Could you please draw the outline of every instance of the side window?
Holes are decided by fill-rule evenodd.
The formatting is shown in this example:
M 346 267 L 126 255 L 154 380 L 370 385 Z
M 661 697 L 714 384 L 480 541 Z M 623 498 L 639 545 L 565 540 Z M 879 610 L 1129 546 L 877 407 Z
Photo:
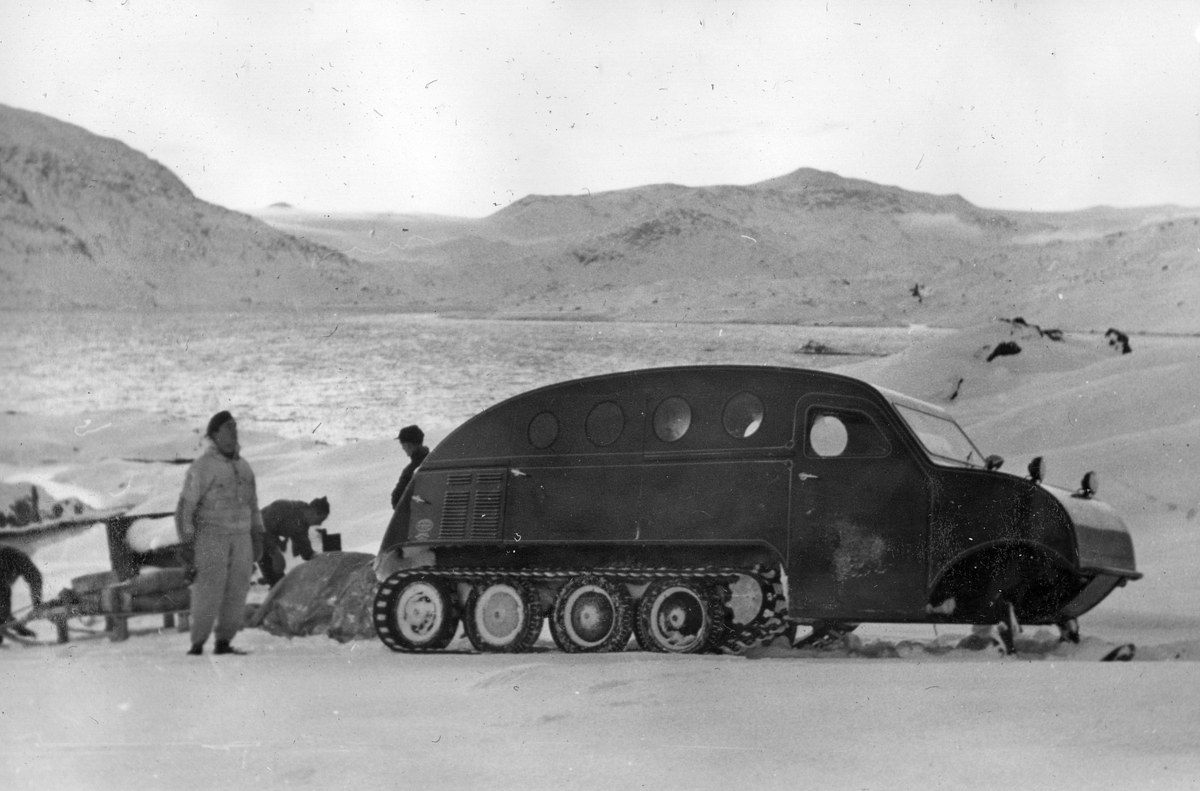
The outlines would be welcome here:
M 692 416 L 690 404 L 683 397 L 672 396 L 665 399 L 659 404 L 654 413 L 653 425 L 656 436 L 661 440 L 668 443 L 676 441 L 684 436 L 690 427 Z
M 890 445 L 880 429 L 867 414 L 854 410 L 818 407 L 809 410 L 807 418 L 807 454 L 819 458 L 883 457 L 890 453 Z
M 735 439 L 742 439 L 752 436 L 761 427 L 764 415 L 764 407 L 760 398 L 749 392 L 741 392 L 729 399 L 724 408 L 723 415 L 723 425 L 726 432 Z
M 603 401 L 592 408 L 586 419 L 585 426 L 585 432 L 587 437 L 594 445 L 602 447 L 614 443 L 620 436 L 623 430 L 625 422 L 624 414 L 619 406 L 611 401 Z
M 544 449 L 550 447 L 558 437 L 559 425 L 557 418 L 551 413 L 546 410 L 536 415 L 530 422 L 528 429 L 528 437 L 530 444 L 539 449 Z
M 849 435 L 846 425 L 838 416 L 830 414 L 818 414 L 813 417 L 810 423 L 808 432 L 809 442 L 809 448 L 817 457 L 836 457 L 844 454 L 848 445 Z

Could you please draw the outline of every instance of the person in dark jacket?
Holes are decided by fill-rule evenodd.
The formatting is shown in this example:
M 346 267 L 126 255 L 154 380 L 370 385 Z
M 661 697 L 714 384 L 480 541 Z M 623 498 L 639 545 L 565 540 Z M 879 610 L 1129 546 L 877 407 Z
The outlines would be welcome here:
M 286 566 L 284 553 L 290 540 L 293 556 L 309 561 L 315 554 L 309 535 L 309 528 L 321 525 L 331 512 L 326 496 L 307 502 L 292 500 L 275 500 L 261 510 L 266 533 L 265 550 L 258 564 L 264 581 L 272 587 L 283 577 Z
M 391 502 L 393 510 L 396 508 L 404 491 L 411 480 L 416 470 L 429 454 L 429 449 L 423 445 L 424 437 L 423 431 L 417 425 L 410 425 L 401 429 L 397 438 L 406 454 L 410 457 L 410 463 L 405 467 L 391 496 Z
M 0 546 L 0 627 L 12 618 L 11 601 L 12 587 L 18 579 L 23 578 L 29 587 L 31 601 L 35 609 L 42 604 L 43 582 L 41 574 L 30 558 L 22 552 L 10 546 Z M 27 637 L 34 637 L 36 633 L 21 624 L 7 627 L 16 634 Z M 0 643 L 4 635 L 0 632 Z

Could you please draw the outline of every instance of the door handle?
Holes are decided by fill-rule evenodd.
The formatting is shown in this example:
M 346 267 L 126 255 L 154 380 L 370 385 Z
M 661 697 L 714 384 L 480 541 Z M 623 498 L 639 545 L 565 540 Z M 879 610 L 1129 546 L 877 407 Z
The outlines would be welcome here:
M 528 477 L 528 474 L 516 468 L 510 468 L 510 474 L 515 477 Z
M 819 479 L 818 475 L 802 472 L 798 474 L 798 478 L 802 481 L 806 481 L 810 479 Z

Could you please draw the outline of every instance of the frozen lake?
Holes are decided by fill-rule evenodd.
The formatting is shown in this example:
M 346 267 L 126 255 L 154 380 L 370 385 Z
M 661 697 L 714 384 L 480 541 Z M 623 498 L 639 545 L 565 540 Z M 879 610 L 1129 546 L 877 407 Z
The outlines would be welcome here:
M 266 312 L 246 314 L 207 313 L 139 314 L 85 312 L 76 314 L 0 313 L 0 355 L 10 373 L 0 405 L 5 410 L 51 414 L 130 409 L 190 419 L 200 426 L 216 411 L 229 408 L 243 426 L 289 437 L 306 436 L 330 442 L 393 436 L 398 426 L 415 421 L 427 429 L 446 431 L 487 406 L 528 389 L 572 378 L 653 366 L 726 363 L 822 368 L 906 348 L 914 336 L 938 329 L 806 327 L 775 325 L 472 320 L 408 314 Z

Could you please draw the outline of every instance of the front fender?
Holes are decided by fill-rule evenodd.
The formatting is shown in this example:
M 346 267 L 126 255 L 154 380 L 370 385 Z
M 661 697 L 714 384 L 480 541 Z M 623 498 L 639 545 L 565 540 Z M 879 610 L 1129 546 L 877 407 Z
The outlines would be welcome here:
M 1136 566 L 1132 539 L 1124 522 L 1109 504 L 1094 499 L 1077 496 L 1061 489 L 1043 486 L 1065 510 L 1073 523 L 1077 547 L 1079 571 L 1086 574 L 1105 574 L 1128 579 L 1138 579 L 1143 575 L 1136 570 Z
M 1039 547 L 1066 567 L 1074 569 L 1078 566 L 1078 549 L 1070 515 L 1048 491 L 1030 481 L 1000 472 L 964 469 L 939 471 L 931 486 L 930 544 L 930 587 L 951 567 L 983 547 L 998 545 L 1021 545 Z
M 1134 565 L 1132 542 L 1124 524 L 1108 504 L 1012 476 L 982 470 L 953 471 L 939 480 L 932 503 L 930 611 L 970 622 L 992 621 L 1007 601 L 1015 606 L 1021 621 L 1031 623 L 1057 623 L 1089 611 L 1121 583 L 1141 576 Z

